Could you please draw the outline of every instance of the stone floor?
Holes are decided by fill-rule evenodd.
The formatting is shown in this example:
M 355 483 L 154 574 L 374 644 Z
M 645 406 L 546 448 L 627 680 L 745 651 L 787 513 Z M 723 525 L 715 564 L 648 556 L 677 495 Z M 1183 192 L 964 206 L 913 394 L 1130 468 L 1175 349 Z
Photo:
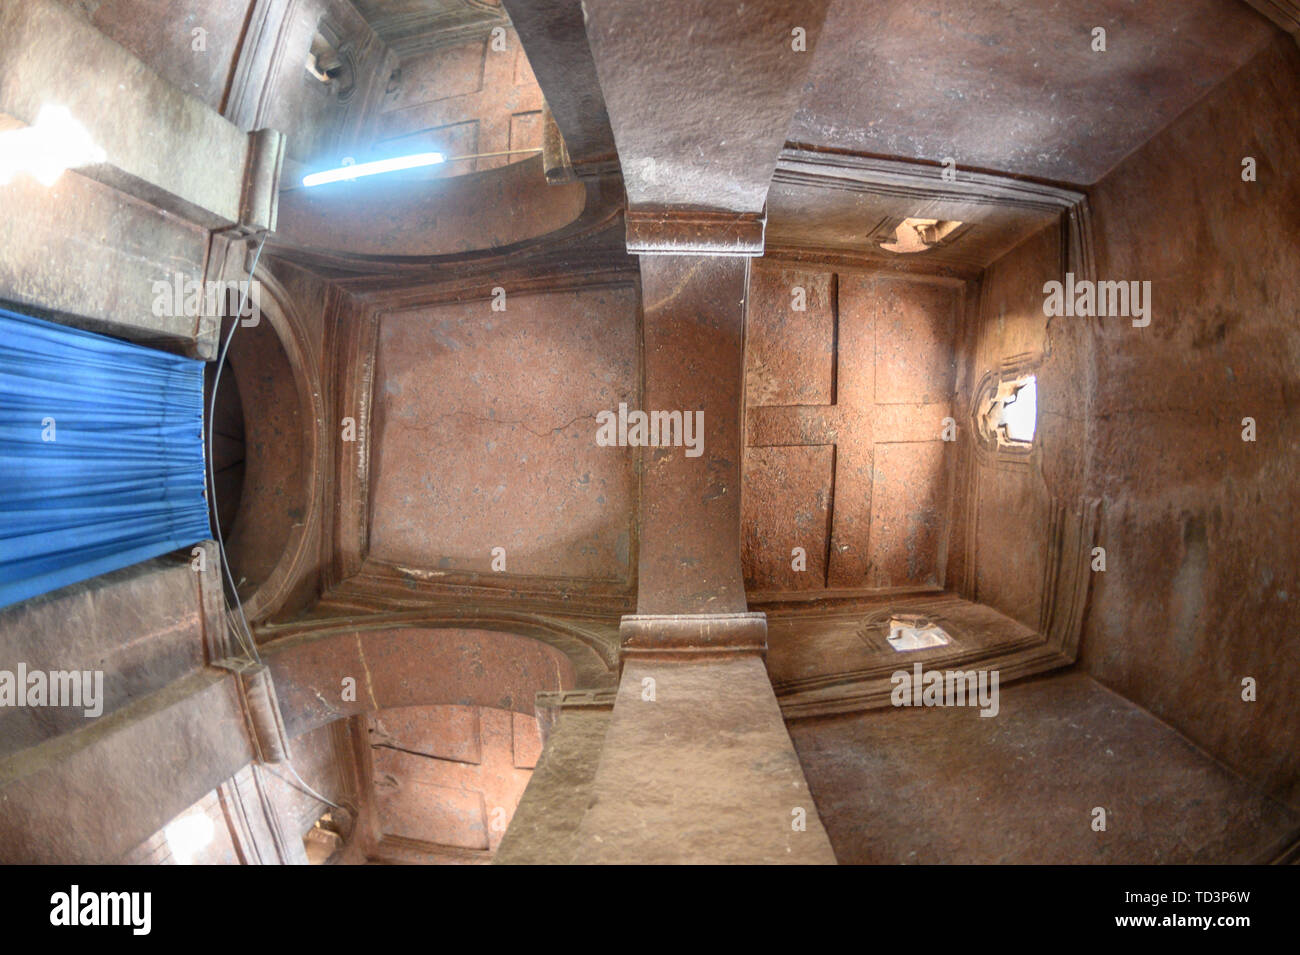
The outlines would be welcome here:
M 1300 830 L 1300 816 L 1264 796 L 1157 719 L 1082 674 L 1072 672 L 1021 682 L 1002 690 L 999 715 L 982 719 L 974 708 L 893 709 L 798 721 L 789 730 L 840 864 L 981 863 L 1246 863 L 1271 861 Z M 1093 831 L 1094 807 L 1106 809 L 1106 831 Z

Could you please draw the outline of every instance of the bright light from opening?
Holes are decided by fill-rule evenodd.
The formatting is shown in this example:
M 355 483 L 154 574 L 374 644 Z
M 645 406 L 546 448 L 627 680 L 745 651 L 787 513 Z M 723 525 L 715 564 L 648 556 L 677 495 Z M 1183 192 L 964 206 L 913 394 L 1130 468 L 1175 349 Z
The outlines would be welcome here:
M 302 183 L 304 187 L 310 187 L 384 173 L 423 167 L 442 163 L 446 157 L 437 151 L 358 164 L 350 165 L 327 171 L 310 174 L 303 178 Z
M 174 860 L 179 864 L 186 865 L 193 864 L 194 857 L 212 842 L 214 834 L 214 823 L 205 813 L 194 813 L 180 817 L 164 828 L 165 838 Z
M 107 159 L 104 150 L 96 145 L 83 125 L 76 121 L 65 107 L 45 105 L 33 125 L 0 133 L 0 185 L 8 184 L 20 173 L 28 173 L 43 185 L 52 187 L 66 169 L 103 162 Z
M 1003 407 L 1003 422 L 1005 426 L 1007 438 L 1013 441 L 1027 443 L 1032 442 L 1036 427 L 1036 383 L 1034 377 L 1029 377 L 1016 393 L 1005 401 Z
M 895 651 L 902 652 L 948 645 L 951 639 L 943 629 L 927 621 L 914 620 L 906 618 L 892 618 L 890 622 L 890 631 L 887 637 L 888 642 Z

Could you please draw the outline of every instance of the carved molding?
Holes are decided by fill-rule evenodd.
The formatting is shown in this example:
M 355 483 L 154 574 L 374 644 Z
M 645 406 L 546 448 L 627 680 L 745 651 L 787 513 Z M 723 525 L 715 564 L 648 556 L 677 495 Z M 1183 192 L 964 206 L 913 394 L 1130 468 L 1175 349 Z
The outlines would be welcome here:
M 1300 44 L 1300 0 L 1246 0 L 1250 5 L 1284 31 L 1293 35 Z
M 619 655 L 618 618 L 596 613 L 558 615 L 533 607 L 490 608 L 480 603 L 442 598 L 421 601 L 419 608 L 396 609 L 362 605 L 351 607 L 334 599 L 316 608 L 331 615 L 283 624 L 265 624 L 255 628 L 260 642 L 282 646 L 288 641 L 308 640 L 331 634 L 396 629 L 470 629 L 489 630 L 530 638 L 554 647 L 572 661 L 578 689 L 599 689 L 615 686 Z
M 248 865 L 303 864 L 307 862 L 300 839 L 286 838 L 282 822 L 268 791 L 260 770 L 256 764 L 250 764 L 217 787 L 217 794 L 230 831 L 233 844 L 242 864 Z
M 370 473 L 373 455 L 373 423 L 375 375 L 380 322 L 394 312 L 491 298 L 494 286 L 505 285 L 513 295 L 636 287 L 635 263 L 624 256 L 624 262 L 558 275 L 539 269 L 516 272 L 512 280 L 490 270 L 438 284 L 409 287 L 353 297 L 359 311 L 349 316 L 339 312 L 333 359 L 335 380 L 341 382 L 335 418 L 352 417 L 356 423 L 356 442 L 335 441 L 333 535 L 324 584 L 325 598 L 368 600 L 393 608 L 423 602 L 440 595 L 492 600 L 533 601 L 541 605 L 568 606 L 575 604 L 615 615 L 633 609 L 636 572 L 634 557 L 625 576 L 606 578 L 564 577 L 440 570 L 403 565 L 371 556 L 369 540 Z
M 292 298 L 264 264 L 258 267 L 255 277 L 262 286 L 261 317 L 271 323 L 294 373 L 296 396 L 303 426 L 303 499 L 305 512 L 301 521 L 294 526 L 274 568 L 256 591 L 242 603 L 249 621 L 266 618 L 280 608 L 315 562 L 313 542 L 320 532 L 323 507 L 324 450 L 328 445 L 325 429 L 325 410 L 317 351 L 312 344 L 301 317 L 292 304 Z
M 757 612 L 710 614 L 636 614 L 624 616 L 620 623 L 623 662 L 629 657 L 684 662 L 724 657 L 739 653 L 765 655 L 767 647 L 767 625 L 765 613 Z
M 639 255 L 660 254 L 687 254 L 757 256 L 763 255 L 767 213 L 741 213 L 642 208 L 629 208 L 626 214 L 626 239 L 628 252 Z
M 1059 560 L 1051 563 L 1060 592 L 1051 597 L 1047 624 L 1036 631 L 1005 617 L 1006 635 L 991 646 L 973 647 L 956 642 L 945 652 L 928 654 L 923 664 L 924 670 L 998 671 L 1000 685 L 1072 664 L 1082 621 L 1082 605 L 1079 576 L 1061 568 Z M 903 654 L 889 654 L 864 669 L 777 683 L 774 687 L 784 718 L 793 719 L 891 707 L 892 674 L 900 669 L 909 670 L 916 661 Z M 949 620 L 957 615 L 962 604 L 972 603 L 950 592 L 898 602 L 897 609 L 930 617 L 950 627 Z M 825 614 L 865 616 L 859 611 L 826 609 Z M 1084 534 L 1065 535 L 1071 544 L 1081 540 Z M 1072 546 L 1060 549 L 1067 559 L 1076 551 Z M 1085 599 L 1088 576 L 1082 578 Z
M 779 157 L 772 182 L 927 201 L 945 201 L 983 204 L 1025 209 L 1059 211 L 1062 220 L 1064 265 L 1078 276 L 1092 277 L 1095 271 L 1090 208 L 1086 194 L 1077 190 L 994 174 L 958 170 L 953 182 L 942 179 L 943 168 L 932 164 L 838 152 L 829 152 L 788 144 Z M 829 254 L 847 263 L 856 262 L 876 268 L 887 255 L 871 250 L 846 252 L 841 250 Z M 952 275 L 972 279 L 979 273 L 952 269 Z M 789 255 L 797 250 L 783 249 Z

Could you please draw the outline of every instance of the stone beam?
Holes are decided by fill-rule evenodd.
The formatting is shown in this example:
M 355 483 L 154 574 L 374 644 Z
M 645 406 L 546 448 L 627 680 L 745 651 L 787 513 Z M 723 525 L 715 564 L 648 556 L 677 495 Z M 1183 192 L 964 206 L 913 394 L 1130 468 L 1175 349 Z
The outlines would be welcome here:
M 700 445 L 643 448 L 637 614 L 622 619 L 623 671 L 609 727 L 595 772 L 587 762 L 566 772 L 572 779 L 591 774 L 589 808 L 572 838 L 567 861 L 590 863 L 834 863 L 833 853 L 819 820 L 764 667 L 766 619 L 747 610 L 740 556 L 740 466 L 742 442 L 744 304 L 750 263 L 744 257 L 642 256 L 645 374 L 644 409 L 681 412 L 683 420 L 701 411 Z M 511 856 L 527 859 L 542 851 L 536 834 L 515 839 Z M 524 805 L 546 804 L 554 787 L 543 773 L 537 793 L 525 792 Z
M 699 455 L 687 447 L 645 448 L 643 457 L 637 614 L 695 614 L 744 613 L 746 606 L 740 558 L 741 405 L 743 384 L 743 304 L 747 287 L 748 261 L 742 258 L 690 256 L 643 257 L 642 262 L 645 371 L 644 410 L 680 411 L 682 416 L 702 414 Z
M 618 172 L 618 158 L 613 135 L 584 26 L 584 17 L 581 0 L 502 0 L 545 97 L 547 112 L 562 140 L 551 147 L 563 157 L 560 170 L 553 171 L 548 163 L 548 178 L 559 182 L 573 177 L 589 178 Z
M 231 777 L 254 758 L 234 675 L 205 668 L 79 730 L 55 738 L 0 761 L 0 862 L 30 864 L 113 864 L 219 784 Z
M 757 0 L 745 3 L 719 3 L 714 0 L 670 0 L 652 5 L 616 0 L 585 0 L 586 30 L 617 147 L 628 196 L 627 238 L 629 251 L 644 253 L 762 254 L 767 192 L 792 119 L 802 97 L 804 83 L 828 5 L 828 0 Z
M 106 162 L 83 168 L 82 173 L 211 231 L 239 227 L 250 232 L 273 230 L 284 136 L 272 131 L 244 132 L 206 105 L 172 85 L 56 0 L 26 0 L 0 8 L 0 113 L 21 124 L 34 125 L 44 106 L 64 107 L 106 154 Z
M 596 864 L 835 864 L 835 857 L 818 815 L 760 657 L 752 654 L 705 662 L 678 663 L 636 659 L 627 661 L 586 812 L 574 839 L 574 862 Z

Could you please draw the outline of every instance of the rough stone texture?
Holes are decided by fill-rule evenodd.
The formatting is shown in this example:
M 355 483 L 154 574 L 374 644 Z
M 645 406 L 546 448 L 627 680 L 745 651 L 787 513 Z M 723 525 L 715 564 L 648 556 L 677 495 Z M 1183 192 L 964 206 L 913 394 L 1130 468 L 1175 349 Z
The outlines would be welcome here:
M 372 145 L 377 108 L 397 61 L 349 0 L 274 0 L 264 6 L 265 18 L 252 17 L 224 114 L 244 129 L 273 128 L 285 133 L 287 157 L 314 167 L 334 168 L 343 158 Z M 352 91 L 343 97 L 308 72 L 306 62 L 318 30 L 329 36 L 351 65 Z
M 592 789 L 592 804 L 578 830 L 573 861 L 580 863 L 703 864 L 764 863 L 831 864 L 835 861 L 782 721 L 760 657 L 747 655 L 720 662 L 683 664 L 627 662 Z M 796 809 L 806 810 L 806 831 L 795 831 Z M 654 680 L 654 701 L 643 700 L 645 679 Z
M 583 9 L 580 0 L 503 0 L 545 97 L 546 103 L 562 135 L 569 160 L 578 176 L 617 169 L 617 154 L 606 108 L 585 30 Z
M 167 312 L 154 315 L 154 281 L 173 287 L 177 273 L 187 282 L 203 280 L 208 240 L 205 231 L 75 172 L 65 172 L 51 189 L 24 175 L 0 188 L 0 297 L 27 311 L 100 333 L 174 350 L 194 343 L 199 332 L 199 318 Z
M 427 151 L 440 152 L 447 158 L 521 150 L 541 150 L 543 97 L 518 38 L 508 28 L 502 40 L 505 49 L 495 49 L 488 35 L 462 44 L 441 47 L 403 59 L 400 84 L 385 96 L 376 123 L 374 150 L 385 155 L 406 155 Z M 400 180 L 440 178 L 496 168 L 532 158 L 537 153 L 523 153 L 447 162 L 436 166 L 394 174 Z
M 806 273 L 755 266 L 754 274 L 766 276 L 751 289 L 752 335 L 746 374 L 747 409 L 744 530 L 747 586 L 756 591 L 935 586 L 943 584 L 953 445 L 942 440 L 943 419 L 950 415 L 956 364 L 956 326 L 960 292 L 952 287 L 880 275 Z M 791 569 L 791 548 L 802 545 L 810 556 L 807 572 Z M 809 312 L 793 311 L 795 287 L 807 289 Z M 831 368 L 826 369 L 825 352 L 830 349 Z M 831 522 L 826 542 L 826 511 Z
M 641 614 L 743 612 L 746 608 L 739 558 L 741 423 L 743 360 L 743 307 L 748 260 L 692 256 L 642 257 L 645 381 L 643 411 L 681 411 L 683 415 L 703 413 L 702 454 L 687 458 L 686 447 L 641 448 L 642 475 L 637 610 Z
M 391 314 L 381 321 L 375 382 L 375 419 L 372 457 L 370 555 L 435 574 L 455 571 L 533 577 L 620 580 L 631 579 L 635 484 L 631 450 L 596 445 L 597 414 L 626 402 L 635 407 L 635 291 L 625 287 L 532 296 L 506 294 L 504 311 L 493 311 L 491 299 Z M 504 571 L 493 567 L 493 548 L 505 548 Z M 588 342 L 604 343 L 595 359 L 587 352 Z
M 113 863 L 253 758 L 233 676 L 206 671 L 189 676 L 79 730 L 27 749 L 0 762 L 0 862 L 36 864 Z
M 221 387 L 226 389 L 225 376 L 232 376 L 244 409 L 244 491 L 234 514 L 222 514 L 223 526 L 231 524 L 226 536 L 227 555 L 243 600 L 247 601 L 268 579 L 278 565 L 294 527 L 303 523 L 308 509 L 306 473 L 311 464 L 309 431 L 303 409 L 299 405 L 294 369 L 271 321 L 262 319 L 256 326 L 239 328 L 232 339 Z M 229 330 L 229 321 L 222 330 L 223 341 Z
M 572 663 L 560 652 L 537 640 L 489 630 L 438 630 L 409 628 L 330 632 L 287 637 L 263 647 L 264 660 L 271 670 L 284 715 L 287 735 L 291 738 L 344 716 L 404 706 L 444 704 L 469 704 L 499 708 L 532 715 L 535 693 L 571 688 L 573 677 Z M 354 699 L 344 699 L 347 678 L 354 681 Z
M 1300 677 L 1295 621 L 1300 590 L 1300 539 L 1294 524 L 1300 509 L 1300 432 L 1297 428 L 1300 357 L 1300 244 L 1300 47 L 1281 35 L 1262 55 L 1106 178 L 1095 191 L 1099 269 L 1104 277 L 1152 281 L 1151 326 L 1137 330 L 1121 319 L 1099 322 L 1093 428 L 1089 435 L 1088 485 L 1106 499 L 1101 539 L 1108 552 L 1108 571 L 1097 583 L 1081 649 L 1084 665 L 1098 680 L 1145 706 L 1244 775 L 1300 810 L 1300 728 L 1292 692 Z M 1241 181 L 1244 155 L 1258 158 L 1258 182 Z M 1258 680 L 1258 703 L 1241 701 L 1243 677 Z M 1242 442 L 1242 418 L 1257 421 L 1258 441 Z M 1171 247 L 1149 239 L 1159 234 L 1180 236 Z
M 631 210 L 616 176 L 574 187 L 545 185 L 539 159 L 432 183 L 365 184 L 294 198 L 262 269 L 279 303 L 233 359 L 257 459 L 232 549 L 262 633 L 303 779 L 342 806 L 342 862 L 485 862 L 493 837 L 480 764 L 517 786 L 537 747 L 526 731 L 541 689 L 564 714 L 504 843 L 501 861 L 831 860 L 817 807 L 848 860 L 1246 861 L 1266 858 L 1297 831 L 1295 593 L 1295 349 L 1299 51 L 1244 7 L 1217 0 L 920 6 L 839 4 L 820 43 L 821 4 L 597 3 L 587 43 L 580 4 L 511 1 L 579 176 L 617 171 L 596 62 L 618 123 Z M 535 143 L 540 98 L 515 38 L 498 60 L 482 44 L 482 25 L 505 22 L 494 4 L 298 0 L 196 5 L 190 0 L 23 0 L 0 15 L 0 129 L 19 128 L 48 94 L 64 96 L 110 150 L 110 162 L 41 188 L 22 178 L 0 193 L 0 298 L 171 349 L 198 344 L 201 323 L 152 317 L 152 279 L 240 273 L 244 255 L 217 231 L 247 212 L 248 130 L 279 127 L 299 161 L 330 164 L 375 145 Z M 100 721 L 7 712 L 0 764 L 0 859 L 107 862 L 165 851 L 157 832 L 180 812 L 225 808 L 212 860 L 305 861 L 301 836 L 326 809 L 282 767 L 255 765 L 232 678 L 197 666 L 229 644 L 193 619 L 214 610 L 167 575 L 27 604 L 0 639 L 28 661 L 104 662 L 118 697 Z M 1154 281 L 1154 324 L 1042 317 L 1042 283 L 1085 256 L 1051 224 L 1075 198 L 1023 178 L 994 184 L 966 171 L 978 166 L 1091 184 L 1100 277 Z M 794 728 L 822 790 L 814 808 L 778 715 L 877 705 L 897 661 L 959 667 L 992 659 L 1003 666 L 1003 714 L 887 710 Z M 1018 460 L 990 453 L 971 432 L 977 385 L 1011 365 L 1037 373 L 1042 391 L 1035 450 Z M 705 455 L 594 447 L 594 415 L 624 400 L 649 410 L 706 410 Z M 1070 663 L 1075 649 L 1049 624 L 1091 541 L 1090 498 L 1101 498 L 1108 571 L 1095 576 L 1081 656 L 1086 671 L 1156 714 L 1112 697 L 1080 674 L 1013 687 L 1012 680 Z M 916 257 L 868 255 L 893 216 L 929 214 L 969 224 L 950 245 Z M 747 289 L 744 261 L 647 255 L 643 324 L 624 237 L 650 250 L 753 254 L 763 249 L 763 198 L 780 151 L 768 251 Z M 305 73 L 306 48 L 321 23 L 352 49 L 358 86 L 346 103 Z M 888 614 L 900 608 L 941 615 L 955 643 L 908 657 L 883 646 Z M 391 707 L 493 708 L 491 739 L 514 738 L 509 761 L 454 718 L 431 736 Z M 738 660 L 730 641 L 758 648 L 764 616 L 747 616 L 745 585 L 764 590 L 776 700 L 756 654 Z M 617 711 L 601 712 L 617 661 L 618 616 L 639 596 Z M 203 59 L 186 50 L 191 16 L 226 25 Z M 375 763 L 417 784 L 375 806 Z M 956 158 L 965 185 L 918 187 L 946 154 Z M 385 42 L 402 47 L 407 70 L 380 113 L 392 66 Z M 494 581 L 487 537 L 508 536 L 507 573 Z M 812 11 L 807 54 L 790 50 L 790 23 Z M 731 656 L 688 666 L 636 656 L 672 652 Z M 1107 834 L 1088 828 L 1093 800 L 1114 800 Z M 375 758 L 365 720 L 382 708 L 387 744 Z M 789 548 L 808 539 L 808 580 L 789 572 Z M 1218 766 L 1158 720 L 1167 720 L 1248 780 Z M 1110 30 L 1107 54 L 1087 49 L 1095 18 Z M 1077 637 L 1087 590 L 1059 616 Z M 362 441 L 339 441 L 341 417 L 364 420 Z M 376 331 L 387 336 L 368 419 Z M 960 440 L 941 445 L 937 423 L 951 412 Z M 807 282 L 809 311 L 790 311 L 794 282 Z M 1259 678 L 1259 703 L 1240 701 L 1241 677 Z M 1241 182 L 1241 156 L 1258 158 L 1259 182 Z M 1239 441 L 1244 415 L 1258 420 L 1259 441 Z M 489 310 L 494 286 L 509 292 L 507 313 Z M 657 701 L 642 701 L 639 675 L 653 675 Z M 789 828 L 799 804 L 812 816 L 804 834 Z M 412 797 L 433 781 L 445 803 Z
M 872 260 L 877 268 L 946 270 L 973 276 L 1057 217 L 1051 208 L 1024 208 L 952 197 L 945 200 L 924 199 L 883 189 L 869 190 L 825 188 L 824 184 L 783 181 L 780 172 L 769 193 L 769 220 L 767 228 L 768 251 L 797 249 L 841 253 Z M 897 224 L 910 216 L 962 222 L 963 228 L 934 248 L 911 254 L 897 254 L 879 249 L 880 242 L 895 241 Z M 924 167 L 940 183 L 942 168 Z
M 746 591 L 781 592 L 825 589 L 830 545 L 830 515 L 836 451 L 834 445 L 807 445 L 803 446 L 745 448 L 743 471 L 749 489 L 742 499 L 742 559 Z
M 223 107 L 232 73 L 238 60 L 243 32 L 253 0 L 217 3 L 206 0 L 97 0 L 91 4 L 84 0 L 60 0 L 70 10 L 86 17 L 96 28 L 131 52 L 177 88 L 219 112 Z M 194 50 L 194 30 L 203 30 L 203 50 Z
M 1129 153 L 1257 53 L 1275 32 L 1270 24 L 1239 0 L 1187 0 L 1177 3 L 1133 3 L 1128 0 L 1072 0 L 1051 4 L 962 0 L 937 7 L 918 4 L 863 4 L 856 0 L 837 0 L 831 5 L 808 85 L 787 136 L 791 142 L 938 162 L 951 155 L 960 167 L 1003 171 L 1089 185 L 1102 177 Z M 1091 33 L 1096 26 L 1107 29 L 1107 52 L 1093 53 Z
M 716 209 L 740 213 L 762 212 L 775 163 L 817 44 L 829 0 L 753 0 L 742 5 L 698 0 L 675 0 L 658 4 L 652 9 L 613 0 L 586 0 L 583 6 L 588 37 L 618 147 L 630 208 Z M 807 51 L 792 49 L 792 30 L 804 29 Z
M 381 835 L 438 847 L 448 846 L 491 853 L 497 849 L 532 773 L 540 743 L 536 717 L 485 707 L 409 707 L 380 711 L 371 717 L 370 735 L 373 757 L 376 801 Z
M 203 575 L 191 570 L 188 554 L 151 560 L 54 591 L 0 611 L 0 668 L 14 673 L 21 662 L 30 671 L 103 671 L 102 716 L 87 719 L 84 707 L 0 708 L 0 758 L 62 734 L 85 728 L 204 666 L 210 641 L 220 641 L 224 623 L 212 615 L 202 592 L 205 586 L 211 595 L 219 595 L 218 567 L 212 565 Z
M 881 678 L 921 662 L 926 669 L 956 667 L 997 648 L 1010 648 L 1035 639 L 1032 630 L 989 607 L 948 594 L 919 596 L 903 593 L 856 600 L 824 601 L 814 606 L 764 603 L 760 605 L 769 616 L 769 648 L 766 662 L 778 699 L 841 683 L 851 679 Z M 887 641 L 890 617 L 899 614 L 917 614 L 943 628 L 950 638 L 949 645 L 904 652 L 896 651 Z
M 180 92 L 146 68 L 128 52 L 53 0 L 27 0 L 3 7 L 0 22 L 0 112 L 28 124 L 34 123 L 44 103 L 55 102 L 67 108 L 106 155 L 106 163 L 87 168 L 90 173 L 210 229 L 241 222 L 245 165 L 249 152 L 249 137 L 208 107 Z M 188 135 L 168 136 L 166 130 L 186 130 Z M 78 63 L 78 69 L 67 69 L 68 62 Z
M 1300 832 L 1300 816 L 1263 795 L 1146 712 L 1078 673 L 1042 678 L 1001 690 L 999 716 L 983 719 L 974 708 L 910 708 L 795 722 L 790 731 L 839 862 L 856 864 L 997 863 L 1113 864 L 1269 862 Z M 1094 806 L 1106 809 L 1106 832 L 1092 830 Z
M 552 730 L 510 824 L 493 857 L 494 864 L 534 865 L 566 862 L 574 856 L 576 833 L 590 803 L 595 774 L 610 718 L 609 710 L 591 708 L 564 711 Z
M 953 553 L 949 579 L 960 588 L 968 579 L 972 588 L 963 595 L 986 604 L 1029 626 L 1038 626 L 1053 497 L 1067 500 L 1079 493 L 1055 479 L 1077 467 L 1078 427 L 1088 403 L 1089 376 L 1079 370 L 1090 359 L 1086 320 L 1047 319 L 1042 312 L 1044 282 L 1061 278 L 1060 240 L 1057 230 L 1045 229 L 989 268 L 984 275 L 979 322 L 967 333 L 966 378 L 957 405 L 961 413 L 961 451 L 971 463 L 970 492 L 958 505 L 965 520 L 961 536 L 968 546 L 966 553 Z M 1033 452 L 1025 466 L 974 452 L 971 413 L 979 397 L 971 394 L 985 375 L 1000 377 L 1003 362 L 1019 355 L 1029 355 L 1029 370 L 1036 378 L 1038 410 Z

